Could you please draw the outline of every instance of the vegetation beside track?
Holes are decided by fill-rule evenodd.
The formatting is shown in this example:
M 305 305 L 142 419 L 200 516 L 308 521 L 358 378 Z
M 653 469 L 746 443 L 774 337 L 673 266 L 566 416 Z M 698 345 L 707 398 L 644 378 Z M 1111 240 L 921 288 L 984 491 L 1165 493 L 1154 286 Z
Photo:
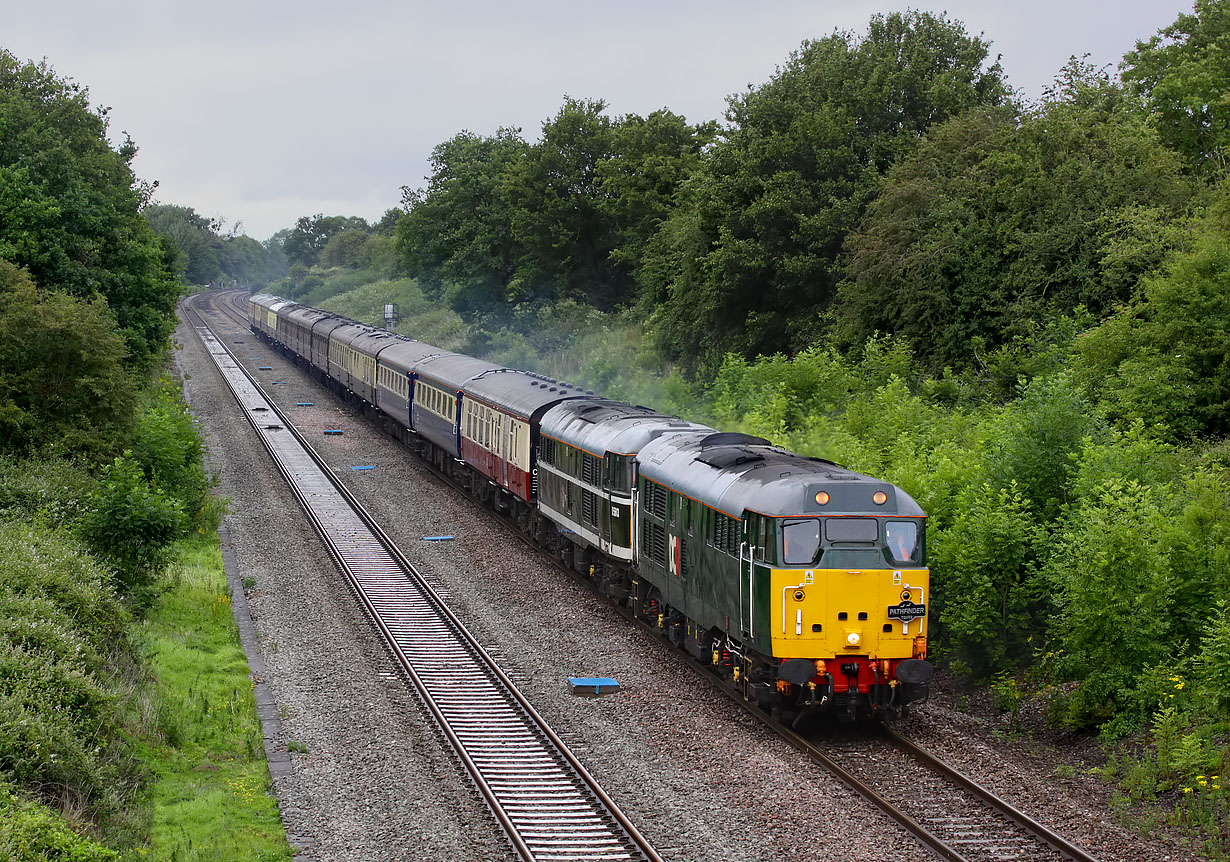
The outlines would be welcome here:
M 153 681 L 149 703 L 157 735 L 148 737 L 138 750 L 151 775 L 152 825 L 148 839 L 152 857 L 170 860 L 278 860 L 292 857 L 272 792 L 246 658 L 239 644 L 216 534 L 207 534 L 179 542 L 167 585 L 139 627 Z

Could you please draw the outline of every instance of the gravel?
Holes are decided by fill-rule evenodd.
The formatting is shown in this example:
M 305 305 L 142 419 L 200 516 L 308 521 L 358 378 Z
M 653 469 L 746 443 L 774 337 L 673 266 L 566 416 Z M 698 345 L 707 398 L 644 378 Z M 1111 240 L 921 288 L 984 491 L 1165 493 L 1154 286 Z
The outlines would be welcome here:
M 725 862 L 813 859 L 874 860 L 924 858 L 926 852 L 872 807 L 764 728 L 688 668 L 684 657 L 633 624 L 430 473 L 401 447 L 358 419 L 334 397 L 249 332 L 237 328 L 221 337 L 251 371 L 449 603 L 608 792 L 668 861 Z M 293 772 L 275 786 L 287 831 L 304 849 L 298 859 L 512 859 L 490 816 L 414 694 L 402 680 L 190 329 L 180 328 L 179 366 L 187 373 L 186 394 L 207 435 L 211 463 L 231 504 L 227 522 L 244 576 L 257 580 L 249 596 L 286 744 L 291 744 Z M 1075 779 L 1057 779 L 1055 760 L 1002 740 L 997 727 L 935 702 L 919 710 L 903 729 L 1029 813 L 1109 861 L 1196 859 L 1179 837 L 1137 836 L 1112 824 L 1103 784 L 1078 769 Z M 622 688 L 598 699 L 573 696 L 565 680 L 568 676 L 611 676 Z M 424 536 L 453 535 L 452 541 L 424 542 Z M 325 428 L 342 428 L 343 435 L 322 435 Z

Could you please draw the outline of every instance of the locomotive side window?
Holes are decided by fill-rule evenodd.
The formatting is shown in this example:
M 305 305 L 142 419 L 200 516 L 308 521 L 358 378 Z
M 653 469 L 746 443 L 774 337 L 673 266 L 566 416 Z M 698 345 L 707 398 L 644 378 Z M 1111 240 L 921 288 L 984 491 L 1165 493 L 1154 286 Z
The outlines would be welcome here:
M 878 522 L 873 518 L 831 518 L 825 520 L 825 536 L 831 542 L 876 542 L 879 537 Z
M 820 522 L 816 518 L 795 520 L 787 520 L 782 523 L 781 535 L 783 563 L 787 565 L 809 565 L 815 562 L 820 546 Z
M 919 538 L 918 523 L 911 521 L 887 521 L 886 526 L 886 543 L 894 560 L 902 562 L 917 562 L 919 553 Z

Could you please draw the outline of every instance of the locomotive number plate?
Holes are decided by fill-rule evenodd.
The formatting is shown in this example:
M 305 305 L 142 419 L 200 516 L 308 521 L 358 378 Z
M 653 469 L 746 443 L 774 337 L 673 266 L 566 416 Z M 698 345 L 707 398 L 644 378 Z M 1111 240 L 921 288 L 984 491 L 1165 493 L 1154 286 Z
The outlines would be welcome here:
M 889 619 L 908 622 L 926 616 L 926 604 L 916 604 L 906 599 L 899 604 L 887 607 L 887 615 Z

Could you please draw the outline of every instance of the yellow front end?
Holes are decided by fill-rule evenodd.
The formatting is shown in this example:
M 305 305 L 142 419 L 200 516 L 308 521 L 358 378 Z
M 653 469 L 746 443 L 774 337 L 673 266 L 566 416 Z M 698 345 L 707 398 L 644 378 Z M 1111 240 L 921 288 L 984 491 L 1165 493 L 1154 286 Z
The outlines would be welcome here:
M 920 647 L 925 653 L 926 615 L 930 571 L 924 568 L 907 569 L 871 569 L 856 571 L 825 569 L 771 569 L 771 613 L 772 653 L 778 659 L 805 658 L 818 659 L 864 656 L 874 659 L 906 659 L 919 656 Z

